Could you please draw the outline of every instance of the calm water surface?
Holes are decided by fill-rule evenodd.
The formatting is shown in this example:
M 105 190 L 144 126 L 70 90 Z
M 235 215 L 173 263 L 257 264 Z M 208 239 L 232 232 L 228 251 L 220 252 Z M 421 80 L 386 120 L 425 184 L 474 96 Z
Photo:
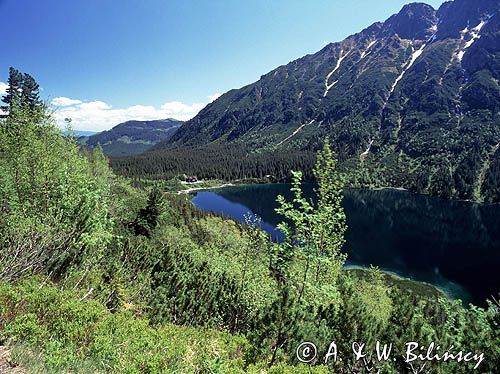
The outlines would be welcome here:
M 363 266 L 375 265 L 404 277 L 427 282 L 442 288 L 452 296 L 484 306 L 486 298 L 500 293 L 500 205 L 482 205 L 465 202 L 451 201 L 394 190 L 380 190 L 376 191 L 347 189 L 343 204 L 347 217 L 348 227 L 344 249 L 348 254 L 348 264 Z M 276 197 L 279 193 L 290 199 L 289 184 L 268 184 L 230 187 L 218 190 L 196 192 L 192 201 L 199 209 L 220 213 L 242 222 L 245 214 L 252 213 L 261 217 L 263 229 L 279 241 L 280 233 L 274 228 L 281 220 L 274 210 L 277 206 Z M 305 185 L 306 195 L 313 196 L 313 186 Z

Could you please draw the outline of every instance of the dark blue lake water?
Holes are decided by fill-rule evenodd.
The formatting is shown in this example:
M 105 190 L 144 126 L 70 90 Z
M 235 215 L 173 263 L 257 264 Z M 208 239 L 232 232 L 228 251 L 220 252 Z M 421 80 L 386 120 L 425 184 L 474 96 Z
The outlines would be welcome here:
M 500 293 L 500 205 L 483 205 L 465 202 L 451 201 L 394 190 L 380 190 L 376 191 L 347 189 L 343 204 L 347 217 L 348 227 L 344 249 L 348 255 L 348 265 L 365 266 L 373 265 L 407 278 L 430 283 L 444 290 L 454 297 L 483 306 L 487 298 Z M 262 218 L 262 228 L 278 240 L 280 236 L 275 227 L 282 219 L 273 211 L 277 206 L 276 197 L 279 193 L 290 199 L 289 184 L 267 184 L 229 187 L 217 190 L 196 192 L 192 201 L 199 209 L 220 213 L 239 221 L 244 221 L 244 215 L 251 212 Z M 306 195 L 313 196 L 313 186 L 305 185 Z

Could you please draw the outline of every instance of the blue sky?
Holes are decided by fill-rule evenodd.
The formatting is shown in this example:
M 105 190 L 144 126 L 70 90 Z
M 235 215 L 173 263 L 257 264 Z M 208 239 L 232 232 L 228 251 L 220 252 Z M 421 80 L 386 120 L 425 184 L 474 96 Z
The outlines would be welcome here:
M 57 105 L 56 118 L 72 117 L 74 129 L 100 130 L 112 127 L 120 121 L 133 118 L 151 119 L 164 116 L 186 119 L 191 117 L 218 94 L 250 83 L 274 68 L 309 53 L 317 52 L 327 42 L 339 41 L 377 21 L 382 21 L 400 10 L 407 0 L 197 0 L 70 0 L 0 0 L 2 51 L 0 58 L 0 82 L 6 82 L 9 65 L 34 75 L 43 89 L 43 97 Z M 428 0 L 429 4 L 436 8 L 444 1 Z

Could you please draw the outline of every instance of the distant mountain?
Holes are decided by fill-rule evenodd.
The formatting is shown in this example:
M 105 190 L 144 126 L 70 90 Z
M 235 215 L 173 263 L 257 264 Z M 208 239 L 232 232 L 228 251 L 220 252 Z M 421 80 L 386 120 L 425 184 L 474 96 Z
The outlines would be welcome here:
M 105 154 L 116 157 L 139 154 L 149 149 L 162 140 L 168 140 L 184 122 L 173 119 L 165 119 L 163 120 L 141 121 L 128 121 L 117 125 L 110 130 L 106 131 L 90 136 L 79 138 L 80 143 L 90 147 L 94 147 L 100 144 Z
M 98 132 L 93 131 L 75 130 L 71 130 L 71 132 L 74 136 L 81 137 L 85 137 L 93 135 L 97 133 Z M 65 134 L 69 133 L 67 132 L 69 131 L 64 131 Z
M 353 185 L 403 187 L 414 191 L 455 198 L 500 201 L 500 2 L 496 0 L 456 0 L 445 3 L 437 10 L 423 3 L 410 4 L 384 22 L 378 22 L 341 42 L 329 44 L 317 53 L 303 57 L 263 75 L 258 81 L 242 88 L 229 91 L 203 109 L 198 115 L 183 125 L 171 138 L 156 145 L 149 156 L 159 162 L 174 149 L 177 155 L 182 147 L 189 147 L 190 153 L 225 144 L 248 149 L 250 153 L 285 153 L 289 150 L 314 151 L 323 137 L 329 136 Z M 128 162 L 129 173 L 140 172 L 149 161 L 147 157 Z

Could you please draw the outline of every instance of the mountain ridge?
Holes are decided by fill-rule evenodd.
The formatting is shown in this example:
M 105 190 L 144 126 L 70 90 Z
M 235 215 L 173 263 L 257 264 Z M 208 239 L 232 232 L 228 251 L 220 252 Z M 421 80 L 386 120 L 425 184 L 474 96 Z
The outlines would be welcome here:
M 162 140 L 169 139 L 184 122 L 169 118 L 168 119 L 152 120 L 147 121 L 131 120 L 121 123 L 108 130 L 90 136 L 78 138 L 80 143 L 90 147 L 95 147 L 100 144 L 105 154 L 115 157 L 134 155 L 139 154 L 146 151 Z
M 404 6 L 400 13 L 392 16 L 383 23 L 375 23 L 361 32 L 350 36 L 340 42 L 330 43 L 317 53 L 303 57 L 281 66 L 262 76 L 260 80 L 249 85 L 245 86 L 238 90 L 232 90 L 225 94 L 235 96 L 243 90 L 247 90 L 250 88 L 255 88 L 262 80 L 271 76 L 276 77 L 285 68 L 291 65 L 299 63 L 312 57 L 324 55 L 327 57 L 337 58 L 337 62 L 341 59 L 347 57 L 339 52 L 339 45 L 342 52 L 344 46 L 365 40 L 378 34 L 376 39 L 388 39 L 385 45 L 381 47 L 386 49 L 385 53 L 390 57 L 394 57 L 390 54 L 391 43 L 396 42 L 393 38 L 398 37 L 401 42 L 400 49 L 411 47 L 419 48 L 418 42 L 426 40 L 434 33 L 435 41 L 442 41 L 447 38 L 444 36 L 451 33 L 456 33 L 457 30 L 447 30 L 454 25 L 438 28 L 435 32 L 431 29 L 437 25 L 438 16 L 446 11 L 452 5 L 460 8 L 464 2 L 471 5 L 472 1 L 457 0 L 454 2 L 449 2 L 442 5 L 439 10 L 435 10 L 429 5 L 422 3 L 414 3 Z M 190 126 L 197 123 L 197 120 L 224 99 L 224 95 L 199 113 L 200 114 L 186 124 L 172 139 L 174 143 L 182 138 L 184 131 Z M 399 66 L 403 68 L 408 62 L 408 51 L 402 51 L 399 56 L 394 56 L 396 61 L 402 54 L 406 54 L 405 60 L 399 62 Z M 483 15 L 493 8 L 495 2 L 491 1 L 482 1 L 486 5 L 483 11 Z M 413 35 L 408 35 L 408 30 L 413 30 L 415 25 L 420 25 L 420 28 L 413 31 Z M 470 66 L 469 58 L 464 61 L 465 66 Z M 376 44 L 371 46 L 376 51 L 380 46 Z M 416 42 L 415 46 L 406 41 L 412 40 Z M 376 93 L 373 94 L 375 103 L 378 98 Z M 215 133 L 215 139 L 220 135 L 220 131 Z M 239 134 L 235 133 L 229 138 L 235 138 Z M 415 17 L 415 13 L 419 13 L 420 9 L 420 17 Z M 368 51 L 363 51 L 361 55 L 368 53 Z M 346 61 L 352 65 L 353 61 Z M 393 83 L 397 80 L 393 76 Z M 399 38 L 399 33 L 404 36 Z M 218 129 L 223 130 L 222 125 Z

